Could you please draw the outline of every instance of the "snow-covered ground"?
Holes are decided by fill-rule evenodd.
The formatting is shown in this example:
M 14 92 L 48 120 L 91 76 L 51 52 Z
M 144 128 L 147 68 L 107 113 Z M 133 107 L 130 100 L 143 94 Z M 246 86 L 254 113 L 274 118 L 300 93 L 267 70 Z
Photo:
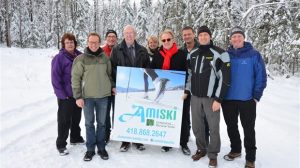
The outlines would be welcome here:
M 183 155 L 180 149 L 174 149 L 167 153 L 162 153 L 159 146 L 146 145 L 146 150 L 141 152 L 131 148 L 127 153 L 119 152 L 120 142 L 114 141 L 110 142 L 107 146 L 107 150 L 111 158 L 106 161 L 102 160 L 99 156 L 95 156 L 91 162 L 85 162 L 82 160 L 85 150 L 85 146 L 67 146 L 70 152 L 68 156 L 59 156 L 56 149 L 55 144 L 57 129 L 56 115 L 57 111 L 56 97 L 54 96 L 50 80 L 50 69 L 51 57 L 58 52 L 56 49 L 30 49 L 8 48 L 0 48 L 1 60 L 1 75 L 0 146 L 0 168 L 37 167 L 37 168 L 44 167 L 54 168 L 64 167 L 71 167 L 75 168 L 79 167 L 124 168 L 146 168 L 150 167 L 161 168 L 207 167 L 208 163 L 207 157 L 195 162 L 188 156 Z M 300 167 L 299 161 L 300 157 L 299 153 L 300 149 L 299 129 L 300 111 L 300 78 L 292 77 L 288 79 L 278 77 L 273 80 L 268 80 L 268 85 L 263 97 L 259 103 L 257 109 L 256 131 L 257 139 L 257 159 L 256 164 L 258 168 L 296 168 Z M 244 164 L 244 150 L 242 157 L 232 162 L 225 161 L 223 157 L 230 149 L 229 140 L 226 131 L 226 126 L 222 117 L 221 120 L 221 138 L 222 140 L 221 151 L 218 158 L 218 167 L 223 168 L 241 168 Z M 196 149 L 194 136 L 191 136 L 189 144 L 193 154 Z M 82 132 L 85 138 L 84 119 L 83 118 L 81 124 Z

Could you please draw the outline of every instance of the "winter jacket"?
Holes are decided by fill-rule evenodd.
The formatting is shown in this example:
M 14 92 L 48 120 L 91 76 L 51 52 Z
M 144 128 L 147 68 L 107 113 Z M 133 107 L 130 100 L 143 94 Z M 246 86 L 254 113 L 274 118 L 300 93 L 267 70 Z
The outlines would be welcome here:
M 189 52 L 187 48 L 186 43 L 184 43 L 184 44 L 180 49 L 184 51 L 187 56 L 188 61 L 190 58 L 190 54 L 196 50 L 197 50 L 200 44 L 199 43 L 195 38 L 194 40 L 194 44 L 195 42 L 194 48 Z
M 254 98 L 259 101 L 261 97 L 266 86 L 266 81 L 267 81 L 265 65 L 263 60 L 259 52 L 253 48 L 249 42 L 245 42 L 243 48 L 235 49 L 231 46 L 228 50 L 230 56 L 231 68 L 231 85 L 225 97 L 226 100 L 240 100 L 244 101 L 249 100 Z
M 72 89 L 71 84 L 71 73 L 72 65 L 74 60 L 81 52 L 76 49 L 75 48 L 74 54 L 76 55 L 73 55 L 63 48 L 59 51 L 59 52 L 53 59 L 51 65 L 51 80 L 54 91 L 58 99 L 65 99 L 69 97 L 73 97 Z
M 186 65 L 186 55 L 184 51 L 179 49 L 177 53 L 172 56 L 170 60 L 170 70 L 186 71 L 187 66 Z M 154 69 L 162 69 L 164 60 L 164 58 L 160 53 L 159 51 L 163 51 L 163 47 L 161 46 L 158 51 L 155 52 L 153 58 L 152 62 L 151 63 L 151 68 Z
M 190 91 L 192 95 L 199 97 L 212 97 L 217 101 L 221 103 L 224 97 L 229 86 L 230 80 L 230 62 L 228 53 L 222 49 L 214 45 L 212 40 L 209 45 L 200 45 L 197 50 L 193 50 L 190 54 L 190 60 L 188 64 L 188 78 L 187 82 L 186 89 Z
M 135 49 L 135 58 L 134 62 L 132 62 L 129 55 L 128 54 L 128 49 L 125 41 L 124 39 L 121 43 L 113 47 L 111 54 L 111 61 L 113 69 L 113 74 L 114 82 L 116 78 L 116 74 L 117 66 L 136 67 L 145 68 L 149 68 L 150 64 L 150 60 L 146 48 L 140 45 L 135 41 L 135 45 L 134 43 Z
M 84 98 L 82 99 L 89 98 L 101 98 L 111 96 L 111 90 L 115 85 L 112 79 L 111 74 L 112 69 L 111 68 L 111 64 L 110 59 L 106 56 L 101 48 L 99 48 L 100 54 L 94 56 L 92 52 L 86 48 L 83 54 L 79 55 L 74 61 L 72 71 L 72 86 L 74 97 L 75 99 Z

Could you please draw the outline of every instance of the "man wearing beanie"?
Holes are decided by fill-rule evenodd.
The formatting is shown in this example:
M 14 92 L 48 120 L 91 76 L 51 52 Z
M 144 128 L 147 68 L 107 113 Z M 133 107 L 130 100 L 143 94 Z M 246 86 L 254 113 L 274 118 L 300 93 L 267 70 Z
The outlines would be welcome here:
M 230 62 L 228 53 L 222 49 L 214 45 L 211 39 L 212 34 L 210 30 L 207 26 L 201 26 L 198 30 L 198 39 L 199 45 L 198 49 L 190 53 L 190 61 L 188 65 L 188 78 L 186 86 L 186 90 L 190 91 L 191 95 L 192 127 L 196 139 L 197 151 L 191 158 L 196 161 L 208 154 L 209 162 L 209 167 L 213 168 L 217 166 L 217 156 L 220 151 L 220 144 L 221 146 L 219 129 L 220 115 L 220 109 L 221 103 L 226 93 L 230 80 Z M 205 117 L 207 119 L 210 135 L 210 139 L 208 143 L 205 137 Z
M 244 136 L 244 145 L 246 153 L 246 161 L 245 168 L 255 168 L 256 150 L 255 125 L 256 113 L 256 105 L 260 99 L 266 86 L 266 72 L 264 62 L 259 52 L 253 48 L 249 42 L 245 42 L 245 34 L 243 28 L 236 26 L 230 32 L 230 45 L 228 52 L 230 56 L 231 68 L 231 84 L 222 104 L 223 114 L 227 127 L 227 131 L 231 144 L 231 150 L 228 154 L 224 156 L 225 160 L 231 161 L 241 156 L 241 143 L 240 134 L 238 128 L 238 116 L 240 116 L 241 125 L 243 126 Z
M 110 57 L 111 52 L 113 47 L 117 44 L 117 33 L 113 30 L 108 30 L 106 33 L 105 37 L 106 43 L 102 48 L 106 56 Z M 106 125 L 105 138 L 105 142 L 108 143 L 110 139 L 111 127 L 112 126 L 111 121 L 110 110 L 111 112 L 111 107 L 113 108 L 112 115 L 113 117 L 114 115 L 114 103 L 115 97 L 116 96 L 112 95 L 108 98 L 108 103 L 106 119 Z
M 108 30 L 106 33 L 105 38 L 106 42 L 105 46 L 102 47 L 102 48 L 107 56 L 110 57 L 110 54 L 112 49 L 117 43 L 117 35 L 116 31 L 112 30 Z

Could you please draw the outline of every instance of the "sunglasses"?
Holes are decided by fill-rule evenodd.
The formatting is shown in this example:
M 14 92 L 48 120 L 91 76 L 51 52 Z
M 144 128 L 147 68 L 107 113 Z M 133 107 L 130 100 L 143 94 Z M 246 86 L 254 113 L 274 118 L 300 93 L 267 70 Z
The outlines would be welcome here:
M 171 38 L 167 38 L 169 39 L 163 39 L 161 40 L 163 43 L 167 41 L 168 42 L 172 41 L 171 40 Z

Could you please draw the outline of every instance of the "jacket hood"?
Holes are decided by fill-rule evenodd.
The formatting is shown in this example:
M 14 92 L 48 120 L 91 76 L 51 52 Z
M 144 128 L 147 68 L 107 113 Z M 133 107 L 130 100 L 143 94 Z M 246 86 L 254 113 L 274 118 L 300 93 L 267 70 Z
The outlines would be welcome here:
M 228 50 L 228 53 L 233 56 L 236 57 L 236 56 L 245 55 L 242 53 L 245 53 L 249 51 L 249 50 L 253 50 L 253 45 L 252 47 L 251 43 L 247 42 L 244 42 L 244 47 L 236 49 L 235 50 L 231 44 Z
M 202 49 L 208 49 L 214 46 L 213 42 L 211 39 L 210 42 L 211 43 L 204 45 L 199 44 L 199 48 Z
M 87 56 L 95 57 L 99 57 L 103 54 L 103 50 L 100 46 L 99 48 L 96 52 L 92 52 L 87 46 L 84 50 L 84 54 L 88 55 Z
M 81 52 L 79 50 L 75 49 L 74 50 L 74 55 L 68 52 L 65 48 L 61 48 L 59 52 L 59 55 L 63 55 L 67 57 L 67 58 L 72 60 L 77 56 L 81 54 Z
M 195 43 L 194 48 L 198 48 L 200 44 L 199 43 L 195 38 L 194 41 Z M 187 51 L 187 46 L 185 42 L 182 48 L 183 50 Z

